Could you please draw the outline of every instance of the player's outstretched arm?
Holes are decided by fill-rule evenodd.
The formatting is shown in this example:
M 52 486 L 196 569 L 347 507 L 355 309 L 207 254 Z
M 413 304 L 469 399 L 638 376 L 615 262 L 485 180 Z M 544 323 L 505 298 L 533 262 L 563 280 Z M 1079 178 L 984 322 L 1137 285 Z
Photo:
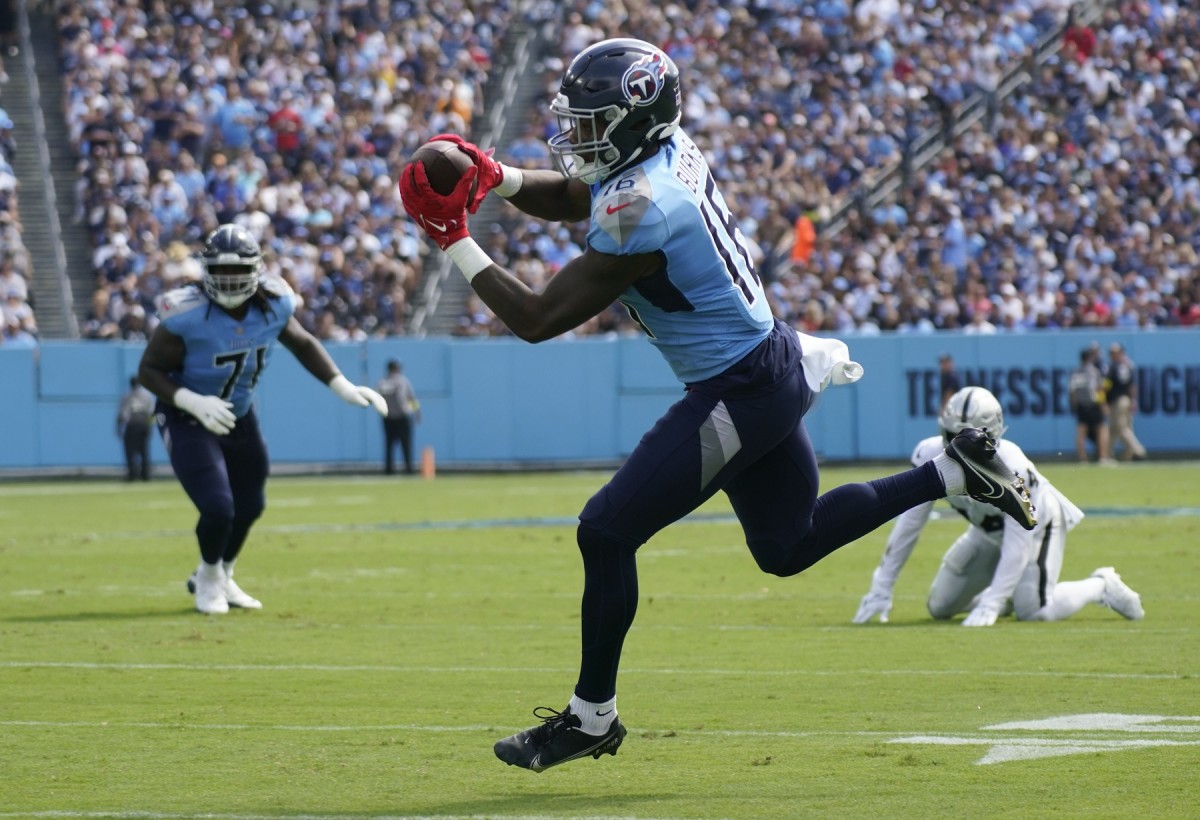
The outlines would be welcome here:
M 591 213 L 591 189 L 581 181 L 567 178 L 557 171 L 545 170 L 519 170 L 521 181 L 518 191 L 506 197 L 510 203 L 526 214 L 550 221 L 577 222 L 589 218 Z M 511 166 L 502 166 L 507 174 L 511 174 Z
M 880 623 L 888 623 L 893 601 L 893 589 L 901 571 L 916 545 L 935 503 L 927 502 L 902 513 L 895 521 L 879 564 L 873 572 L 871 587 L 861 600 L 859 608 L 852 620 L 857 624 L 866 623 L 878 615 Z
M 433 242 L 447 254 L 480 297 L 516 336 L 531 342 L 544 341 L 574 328 L 601 312 L 635 281 L 663 270 L 665 261 L 659 252 L 618 256 L 599 252 L 589 247 L 582 255 L 571 260 L 551 280 L 543 292 L 535 293 L 511 273 L 495 263 L 469 234 L 469 208 L 472 187 L 478 176 L 476 167 L 467 168 L 450 194 L 442 195 L 433 190 L 422 162 L 411 162 L 402 170 L 399 185 L 404 209 Z
M 381 416 L 387 416 L 387 405 L 382 396 L 370 387 L 353 384 L 342 374 L 319 340 L 305 329 L 295 317 L 291 317 L 279 337 L 280 341 L 312 375 L 325 384 L 340 398 L 350 404 L 363 407 L 371 406 Z
M 606 309 L 625 290 L 637 280 L 659 271 L 664 263 L 658 253 L 618 256 L 601 253 L 589 247 L 582 255 L 571 260 L 549 282 L 541 293 L 534 292 L 510 272 L 493 262 L 471 280 L 472 287 L 480 297 L 517 336 L 532 343 L 548 340 L 577 327 Z

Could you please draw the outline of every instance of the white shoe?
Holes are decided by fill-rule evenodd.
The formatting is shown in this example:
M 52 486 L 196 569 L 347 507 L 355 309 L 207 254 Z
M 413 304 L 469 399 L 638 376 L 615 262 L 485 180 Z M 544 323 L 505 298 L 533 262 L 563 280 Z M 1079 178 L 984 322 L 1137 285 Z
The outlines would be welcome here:
M 224 596 L 229 606 L 248 609 L 262 609 L 262 603 L 246 593 L 238 586 L 231 576 L 224 575 L 223 586 Z
M 218 569 L 218 576 L 212 579 L 206 571 L 197 571 L 194 576 L 195 598 L 195 606 L 198 611 L 205 614 L 223 614 L 228 613 L 229 607 L 224 588 L 225 579 L 223 571 Z
M 1098 577 L 1104 580 L 1104 589 L 1102 603 L 1129 620 L 1141 620 L 1144 616 L 1144 610 L 1140 600 L 1140 596 L 1121 580 L 1120 576 L 1113 567 L 1103 567 L 1097 569 L 1092 573 L 1092 577 Z

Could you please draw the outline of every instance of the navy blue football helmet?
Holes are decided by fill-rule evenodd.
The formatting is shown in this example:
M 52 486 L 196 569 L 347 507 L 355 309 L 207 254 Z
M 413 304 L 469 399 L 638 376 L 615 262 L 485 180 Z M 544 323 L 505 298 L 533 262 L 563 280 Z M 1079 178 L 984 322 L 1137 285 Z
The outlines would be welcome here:
M 568 177 L 592 184 L 608 178 L 632 164 L 658 143 L 670 137 L 678 128 L 681 117 L 680 75 L 675 63 L 661 49 L 641 40 L 620 38 L 602 41 L 582 51 L 569 65 L 551 107 L 559 122 L 559 132 L 548 140 L 549 147 L 561 172 Z
M 203 287 L 208 296 L 221 307 L 230 309 L 238 307 L 254 294 L 258 286 L 262 265 L 262 254 L 258 243 L 246 228 L 235 224 L 223 224 L 209 234 L 199 256 L 205 267 Z

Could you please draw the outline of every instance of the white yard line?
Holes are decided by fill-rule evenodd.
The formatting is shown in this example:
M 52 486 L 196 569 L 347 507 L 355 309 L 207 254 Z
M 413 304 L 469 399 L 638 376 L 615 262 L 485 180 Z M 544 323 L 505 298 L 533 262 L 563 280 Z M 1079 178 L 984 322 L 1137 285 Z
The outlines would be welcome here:
M 226 673 L 235 672 L 273 673 L 286 672 L 415 674 L 420 675 L 444 674 L 457 675 L 474 673 L 495 674 L 573 674 L 577 669 L 564 667 L 447 666 L 371 664 L 346 665 L 316 664 L 228 664 L 138 663 L 65 661 L 1 661 L 0 669 L 62 669 L 136 671 L 140 670 Z M 1106 680 L 1182 680 L 1198 677 L 1196 672 L 1148 673 L 1109 673 L 1068 670 L 1059 671 L 1010 669 L 987 671 L 976 669 L 790 669 L 766 670 L 703 668 L 631 668 L 622 668 L 625 674 L 658 675 L 772 677 L 861 677 L 872 676 L 953 677 L 1064 678 Z

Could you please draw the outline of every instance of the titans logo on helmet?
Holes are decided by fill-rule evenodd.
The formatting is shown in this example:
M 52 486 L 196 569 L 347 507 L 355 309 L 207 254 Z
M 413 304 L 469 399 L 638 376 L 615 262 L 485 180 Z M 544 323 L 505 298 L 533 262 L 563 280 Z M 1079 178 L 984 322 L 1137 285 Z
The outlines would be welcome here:
M 667 65 L 662 52 L 644 56 L 627 69 L 622 79 L 622 89 L 627 99 L 635 106 L 649 105 L 657 99 L 663 86 L 663 79 L 667 71 Z

